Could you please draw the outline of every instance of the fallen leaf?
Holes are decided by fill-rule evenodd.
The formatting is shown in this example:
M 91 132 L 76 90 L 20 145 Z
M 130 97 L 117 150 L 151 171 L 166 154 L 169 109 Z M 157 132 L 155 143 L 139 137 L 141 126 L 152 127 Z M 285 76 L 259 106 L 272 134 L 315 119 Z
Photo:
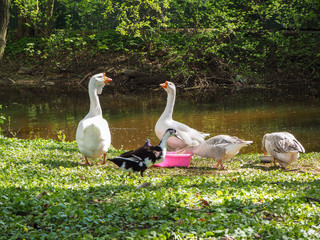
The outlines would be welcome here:
M 159 217 L 157 216 L 151 216 L 150 220 L 155 221 L 159 219 Z
M 208 207 L 209 205 L 209 203 L 204 199 L 200 199 L 201 203 L 204 207 Z
M 176 224 L 180 226 L 182 225 L 183 221 L 184 220 L 180 219 L 176 221 Z
M 260 235 L 256 233 L 253 235 L 257 238 L 261 238 L 261 235 Z
M 304 189 L 307 190 L 311 189 L 311 186 L 309 185 Z
M 44 195 L 47 195 L 47 192 L 43 192 L 41 193 L 36 197 L 40 198 Z
M 92 200 L 97 203 L 98 203 L 102 204 L 103 202 L 104 201 L 97 199 Z
M 149 182 L 144 182 L 146 183 L 142 183 L 135 188 L 139 189 L 151 186 L 151 183 Z
M 49 208 L 50 205 L 47 203 L 43 205 L 43 208 Z

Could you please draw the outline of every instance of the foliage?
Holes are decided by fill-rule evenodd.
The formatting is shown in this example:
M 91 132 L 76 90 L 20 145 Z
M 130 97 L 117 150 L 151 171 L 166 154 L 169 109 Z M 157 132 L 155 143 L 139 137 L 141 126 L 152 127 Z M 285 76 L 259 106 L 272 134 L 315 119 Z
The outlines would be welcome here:
M 135 37 L 142 37 L 143 34 L 148 34 L 151 33 L 144 30 L 148 29 L 152 31 L 155 29 L 159 29 L 167 26 L 165 22 L 169 19 L 164 15 L 164 11 L 169 7 L 169 0 L 162 1 L 156 0 L 140 0 L 124 1 L 120 0 L 118 1 L 108 1 L 108 7 L 106 11 L 107 16 L 112 13 L 119 12 L 117 15 L 118 25 L 116 29 L 123 35 L 128 34 L 132 35 Z
M 271 78 L 275 75 L 282 75 L 290 80 L 294 77 L 299 79 L 302 75 L 306 78 L 319 79 L 319 61 L 320 37 L 318 32 L 311 32 L 320 28 L 320 2 L 316 0 L 272 1 L 233 1 L 229 0 L 219 1 L 202 1 L 190 0 L 184 1 L 172 0 L 160 1 L 156 0 L 106 1 L 93 0 L 87 1 L 58 0 L 56 4 L 55 19 L 55 32 L 47 37 L 23 38 L 19 40 L 11 38 L 7 45 L 6 53 L 8 57 L 14 56 L 28 61 L 41 63 L 48 59 L 56 69 L 62 70 L 73 64 L 76 66 L 80 62 L 87 62 L 99 53 L 119 51 L 126 54 L 130 49 L 133 56 L 137 52 L 140 57 L 137 63 L 146 66 L 152 65 L 156 70 L 169 75 L 181 82 L 195 80 L 194 84 L 228 81 L 234 82 L 238 79 L 248 79 L 254 82 Z M 16 4 L 25 9 L 21 14 L 30 14 L 29 18 L 41 23 L 45 14 L 41 15 L 48 0 L 37 1 L 25 0 L 17 0 Z M 39 6 L 36 15 L 29 8 L 34 8 L 35 4 Z
M 99 30 L 108 28 L 112 24 L 113 18 L 110 18 L 107 22 L 105 18 L 103 10 L 107 8 L 109 4 L 108 1 L 94 0 L 87 1 L 85 0 L 80 0 L 76 1 L 70 0 L 60 0 L 55 4 L 57 5 L 56 12 L 56 29 L 72 29 L 83 30 L 94 29 Z
M 1 113 L 2 105 L 0 105 L 0 138 L 2 135 L 2 131 L 1 126 L 4 122 L 6 120 L 5 116 Z
M 319 227 L 320 221 L 319 203 L 315 201 L 307 201 L 306 197 L 315 198 L 319 196 L 319 167 L 320 153 L 303 154 L 299 161 L 291 166 L 291 170 L 300 167 L 298 171 L 282 171 L 271 164 L 264 165 L 259 163 L 257 154 L 239 155 L 225 164 L 229 171 L 218 171 L 211 168 L 215 161 L 193 157 L 191 166 L 187 168 L 149 168 L 142 180 L 138 174 L 129 176 L 110 163 L 105 166 L 94 165 L 86 167 L 79 164 L 80 158 L 75 142 L 58 142 L 51 140 L 25 140 L 2 138 L 0 142 L 0 178 L 1 216 L 0 223 L 2 231 L 0 239 L 126 239 L 211 239 L 223 238 L 246 239 L 319 239 L 320 235 Z M 142 182 L 151 182 L 151 187 L 139 189 L 135 187 Z M 108 157 L 112 157 L 121 153 L 121 151 L 111 148 L 108 153 Z
M 34 1 L 36 0 L 15 0 L 11 2 L 13 3 L 12 7 L 14 6 L 18 8 L 19 10 L 19 16 L 22 17 L 28 18 L 30 20 L 27 24 L 26 22 L 27 27 L 34 27 L 39 25 L 44 19 L 44 15 L 41 10 L 40 12 L 39 6 L 43 6 L 46 1 L 47 0 Z
M 8 57 L 29 63 L 42 65 L 44 62 L 49 65 L 52 69 L 56 69 L 60 71 L 70 70 L 71 67 L 77 68 L 82 63 L 88 62 L 91 59 L 98 54 L 102 54 L 108 51 L 117 52 L 121 51 L 126 52 L 132 49 L 133 45 L 140 42 L 129 36 L 123 36 L 113 31 L 88 31 L 84 32 L 68 31 L 61 30 L 51 34 L 49 37 L 44 37 L 40 36 L 36 37 L 25 37 L 19 40 L 16 39 L 14 35 L 10 35 L 8 41 L 8 46 L 6 49 L 6 53 Z

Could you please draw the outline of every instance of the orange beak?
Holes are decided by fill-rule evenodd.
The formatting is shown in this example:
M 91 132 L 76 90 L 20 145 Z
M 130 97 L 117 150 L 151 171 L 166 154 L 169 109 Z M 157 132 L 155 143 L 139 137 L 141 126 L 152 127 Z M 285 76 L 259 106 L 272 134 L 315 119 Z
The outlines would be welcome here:
M 161 83 L 160 86 L 165 89 L 168 87 L 168 82 L 166 81 L 165 83 Z
M 105 73 L 103 73 L 104 79 L 104 83 L 108 83 L 108 82 L 112 81 L 112 79 L 108 77 L 107 78 Z

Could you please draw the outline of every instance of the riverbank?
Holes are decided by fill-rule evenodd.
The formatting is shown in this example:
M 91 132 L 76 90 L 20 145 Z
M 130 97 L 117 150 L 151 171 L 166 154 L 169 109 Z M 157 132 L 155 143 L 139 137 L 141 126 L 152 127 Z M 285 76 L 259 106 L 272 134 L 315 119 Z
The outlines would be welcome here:
M 220 171 L 211 168 L 216 162 L 212 160 L 193 157 L 189 168 L 149 168 L 142 179 L 137 173 L 129 176 L 110 163 L 104 166 L 97 165 L 97 161 L 91 166 L 83 166 L 79 164 L 82 160 L 75 142 L 62 142 L 41 139 L 27 140 L 8 138 L 0 138 L 0 173 L 1 219 L 2 233 L 0 239 L 15 238 L 27 239 L 36 238 L 54 239 L 59 238 L 87 239 L 98 238 L 155 238 L 159 239 L 192 238 L 231 238 L 235 239 L 246 238 L 262 238 L 277 239 L 285 237 L 296 239 L 301 238 L 316 239 L 320 238 L 320 232 L 316 226 L 320 224 L 319 213 L 319 169 L 320 153 L 312 153 L 302 154 L 298 161 L 289 166 L 290 171 L 283 171 L 271 164 L 261 164 L 257 154 L 238 155 L 224 165 L 228 170 Z M 109 158 L 120 154 L 124 151 L 111 148 L 108 153 Z M 151 182 L 151 187 L 139 189 L 135 187 L 144 182 Z
M 228 42 L 216 42 L 209 32 L 195 32 L 173 31 L 164 32 L 151 42 L 143 42 L 141 38 L 135 38 L 128 36 L 123 36 L 113 31 L 57 31 L 48 38 L 34 37 L 17 39 L 13 31 L 9 37 L 5 57 L 1 62 L 0 79 L 0 84 L 5 85 L 57 86 L 65 87 L 77 85 L 85 86 L 91 76 L 99 72 L 104 72 L 114 80 L 115 87 L 129 91 L 135 91 L 152 89 L 160 83 L 169 80 L 184 88 L 213 88 L 217 86 L 230 86 L 307 85 L 319 84 L 320 75 L 317 54 L 314 50 L 319 42 L 320 34 L 312 33 L 260 32 L 256 34 L 251 33 L 243 39 L 234 38 Z M 256 45 L 254 49 L 250 44 Z
M 225 79 L 214 82 L 208 82 L 198 85 L 196 81 L 181 82 L 181 79 L 174 79 L 160 72 L 152 72 L 137 70 L 132 70 L 136 67 L 132 65 L 118 67 L 117 70 L 108 66 L 100 66 L 88 72 L 54 73 L 43 71 L 36 73 L 32 73 L 39 67 L 24 67 L 17 63 L 13 66 L 4 66 L 0 72 L 0 86 L 7 89 L 35 89 L 44 88 L 53 89 L 58 92 L 72 91 L 79 88 L 86 89 L 91 76 L 100 72 L 104 72 L 114 80 L 109 85 L 108 89 L 112 92 L 116 92 L 122 94 L 157 90 L 160 83 L 167 81 L 173 81 L 181 92 L 189 91 L 202 92 L 206 92 L 215 91 L 222 88 L 232 89 L 237 91 L 243 89 L 249 88 L 256 89 L 273 89 L 304 88 L 317 89 L 320 84 L 319 79 L 307 79 L 302 76 L 295 78 L 287 79 L 289 73 L 283 74 L 279 74 L 275 73 L 269 80 L 255 82 L 254 80 L 239 76 L 236 80 Z

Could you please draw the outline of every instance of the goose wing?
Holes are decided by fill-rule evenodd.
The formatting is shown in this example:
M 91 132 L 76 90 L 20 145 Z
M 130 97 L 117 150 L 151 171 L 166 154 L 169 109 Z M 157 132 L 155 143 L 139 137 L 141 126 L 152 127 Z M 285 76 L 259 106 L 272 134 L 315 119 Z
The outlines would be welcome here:
M 236 137 L 232 137 L 227 135 L 218 135 L 216 136 L 211 138 L 206 141 L 209 145 L 225 145 L 230 144 L 241 143 L 242 141 L 242 140 Z
M 248 144 L 252 143 L 252 141 L 245 141 L 234 136 L 224 135 L 217 135 L 217 136 L 210 138 L 200 145 L 196 151 L 202 151 L 202 155 L 209 157 L 213 157 L 217 159 L 230 158 L 239 152 L 240 149 L 244 146 Z
M 283 132 L 284 135 L 286 139 L 288 139 L 286 144 L 287 144 L 289 151 L 296 151 L 304 153 L 305 151 L 304 147 L 302 145 L 292 134 L 287 132 Z
M 174 127 L 172 128 L 175 128 L 178 134 L 186 145 L 197 145 L 204 141 L 204 138 L 210 135 L 211 134 L 204 133 L 190 127 L 182 123 L 178 122 L 175 121 Z
M 303 147 L 293 135 L 289 133 L 278 133 L 276 134 L 271 134 L 267 137 L 266 141 L 268 141 L 272 150 L 278 153 L 298 152 L 305 152 L 305 150 Z

